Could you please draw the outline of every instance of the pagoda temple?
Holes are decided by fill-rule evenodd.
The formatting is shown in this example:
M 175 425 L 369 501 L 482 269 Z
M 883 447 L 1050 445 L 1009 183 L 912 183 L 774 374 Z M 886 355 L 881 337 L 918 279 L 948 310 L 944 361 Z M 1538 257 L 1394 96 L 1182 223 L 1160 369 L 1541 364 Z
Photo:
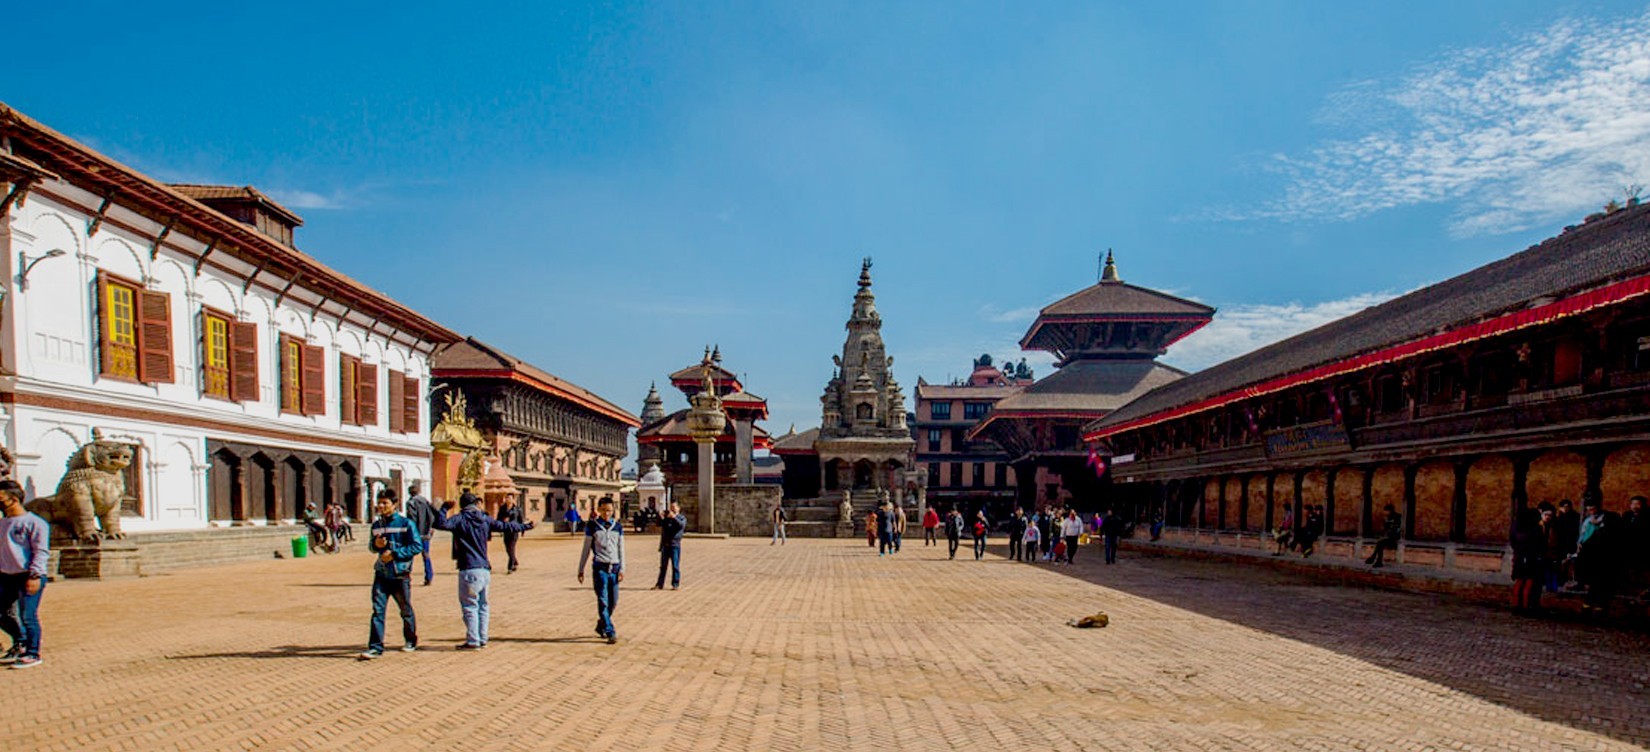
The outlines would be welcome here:
M 914 444 L 907 423 L 904 395 L 892 372 L 893 359 L 887 356 L 881 334 L 882 319 L 876 310 L 870 271 L 872 261 L 868 258 L 863 262 L 841 356 L 833 356 L 835 368 L 822 396 L 822 422 L 814 443 L 825 491 L 856 490 L 889 490 L 897 500 L 903 486 L 901 474 L 909 465 Z M 866 505 L 873 495 L 866 494 Z
M 1023 350 L 1044 350 L 1056 356 L 1055 372 L 995 404 L 985 418 L 969 432 L 968 439 L 989 438 L 1008 452 L 1017 483 L 1017 503 L 1030 506 L 1075 502 L 1080 508 L 1095 505 L 1102 484 L 1108 482 L 1085 448 L 1082 428 L 1157 387 L 1181 379 L 1186 373 L 1156 361 L 1169 346 L 1212 321 L 1214 308 L 1121 281 L 1112 254 L 1108 251 L 1100 282 L 1044 307 L 1019 344 Z
M 753 483 L 753 450 L 771 448 L 773 438 L 755 422 L 768 416 L 766 400 L 748 392 L 735 374 L 723 367 L 720 349 L 707 347 L 701 361 L 672 373 L 668 381 L 688 399 L 704 390 L 707 380 L 721 399 L 723 410 L 727 417 L 726 427 L 714 446 L 714 480 L 716 484 Z M 696 444 L 688 429 L 688 409 L 684 408 L 667 414 L 656 387 L 650 387 L 641 416 L 642 426 L 638 432 L 638 467 L 646 469 L 656 464 L 672 487 L 682 484 L 692 487 L 697 481 L 698 468 Z

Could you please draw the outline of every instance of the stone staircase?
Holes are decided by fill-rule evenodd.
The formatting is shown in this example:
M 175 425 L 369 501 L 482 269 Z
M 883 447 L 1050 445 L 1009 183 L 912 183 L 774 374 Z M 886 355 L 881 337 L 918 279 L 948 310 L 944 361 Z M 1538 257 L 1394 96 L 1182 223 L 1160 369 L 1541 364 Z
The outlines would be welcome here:
M 789 499 L 784 502 L 787 519 L 787 535 L 800 538 L 838 538 L 838 525 L 842 492 L 830 492 L 821 497 L 812 499 Z M 879 497 L 873 492 L 855 492 L 852 498 L 853 516 L 853 537 L 861 537 L 866 534 L 864 518 L 877 502 Z M 908 527 L 921 522 L 915 518 L 915 508 L 907 505 Z

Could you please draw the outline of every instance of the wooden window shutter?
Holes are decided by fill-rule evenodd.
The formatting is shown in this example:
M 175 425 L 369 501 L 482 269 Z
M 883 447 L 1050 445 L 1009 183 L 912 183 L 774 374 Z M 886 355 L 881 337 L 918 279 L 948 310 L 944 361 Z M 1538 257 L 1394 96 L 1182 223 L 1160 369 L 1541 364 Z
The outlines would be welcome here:
M 377 420 L 378 392 L 377 365 L 362 363 L 358 367 L 357 404 L 357 416 L 360 424 L 370 426 L 377 426 Z
M 170 302 L 168 293 L 137 290 L 138 343 L 139 355 L 138 362 L 139 380 L 148 383 L 173 383 L 175 379 L 170 314 Z
M 402 373 L 393 369 L 388 371 L 388 379 L 387 383 L 388 395 L 386 409 L 388 416 L 389 431 L 393 433 L 402 433 L 405 429 L 404 424 L 405 414 L 402 406 L 405 386 Z
M 256 323 L 230 321 L 230 379 L 231 399 L 238 402 L 260 402 L 259 385 L 258 335 Z
M 99 333 L 98 351 L 99 359 L 99 372 L 104 375 L 113 375 L 113 342 L 111 334 L 110 312 L 108 302 L 110 298 L 108 291 L 109 283 L 107 275 L 100 271 L 97 276 L 97 302 Z
M 422 400 L 422 392 L 419 379 L 415 377 L 407 377 L 404 382 L 401 409 L 404 413 L 403 422 L 403 430 L 407 433 L 418 433 L 422 430 L 420 418 L 420 404 Z
M 324 387 L 325 363 L 325 350 L 316 346 L 302 345 L 301 367 L 302 371 L 300 385 L 302 396 L 302 412 L 307 415 L 318 415 L 325 413 L 325 391 Z
M 358 423 L 356 412 L 357 378 L 359 366 L 359 359 L 352 356 L 340 355 L 340 379 L 341 423 L 346 424 L 354 424 Z
M 279 339 L 280 345 L 279 364 L 281 389 L 280 398 L 280 408 L 283 413 L 300 413 L 302 404 L 301 381 L 301 345 L 291 336 L 282 334 Z

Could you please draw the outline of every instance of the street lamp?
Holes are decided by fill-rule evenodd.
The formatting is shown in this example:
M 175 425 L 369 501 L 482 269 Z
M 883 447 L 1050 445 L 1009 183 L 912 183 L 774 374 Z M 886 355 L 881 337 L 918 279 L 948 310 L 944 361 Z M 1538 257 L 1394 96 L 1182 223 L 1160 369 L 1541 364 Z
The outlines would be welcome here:
M 41 256 L 30 260 L 26 252 L 19 251 L 18 265 L 21 270 L 17 279 L 17 287 L 19 291 L 27 291 L 28 287 L 27 280 L 28 275 L 34 266 L 44 260 L 59 257 L 66 255 L 65 251 L 58 249 L 54 249 Z

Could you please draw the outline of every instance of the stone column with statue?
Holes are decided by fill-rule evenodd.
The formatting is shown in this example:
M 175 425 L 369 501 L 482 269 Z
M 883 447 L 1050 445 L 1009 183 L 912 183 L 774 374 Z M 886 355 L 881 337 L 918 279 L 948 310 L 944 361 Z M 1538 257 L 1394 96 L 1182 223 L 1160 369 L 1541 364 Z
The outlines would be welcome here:
M 726 426 L 726 418 L 708 367 L 704 372 L 703 390 L 691 397 L 690 401 L 692 406 L 688 414 L 688 432 L 698 446 L 698 488 L 699 494 L 698 522 L 699 532 L 715 533 L 714 478 L 714 445 Z

